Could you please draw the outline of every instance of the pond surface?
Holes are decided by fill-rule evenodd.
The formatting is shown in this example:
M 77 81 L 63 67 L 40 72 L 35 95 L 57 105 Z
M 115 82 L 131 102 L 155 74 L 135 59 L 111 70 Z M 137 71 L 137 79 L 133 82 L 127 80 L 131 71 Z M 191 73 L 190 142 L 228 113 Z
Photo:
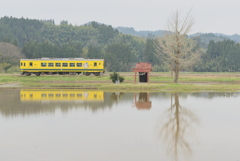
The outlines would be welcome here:
M 133 93 L 113 92 L 78 90 L 59 90 L 9 89 L 0 89 L 0 123 L 1 127 L 0 138 L 0 160 L 7 161 L 17 161 L 21 160 L 28 161 L 64 161 L 68 160 L 75 161 L 160 161 L 158 160 L 169 161 L 175 160 L 184 161 L 198 161 L 209 160 L 213 161 L 240 160 L 240 93 Z

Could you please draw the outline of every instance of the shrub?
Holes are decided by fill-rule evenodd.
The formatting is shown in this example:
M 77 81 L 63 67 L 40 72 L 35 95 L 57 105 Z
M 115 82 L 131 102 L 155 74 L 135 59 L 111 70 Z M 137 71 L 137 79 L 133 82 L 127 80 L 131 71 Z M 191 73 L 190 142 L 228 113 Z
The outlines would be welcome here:
M 110 74 L 110 78 L 108 79 L 111 79 L 114 84 L 118 78 L 120 82 L 123 82 L 124 80 L 124 78 L 115 72 L 112 73 L 114 74 Z
M 20 72 L 20 70 L 19 66 L 11 66 L 11 67 L 7 69 L 7 73 L 9 73 Z
M 5 71 L 1 63 L 0 65 L 0 73 L 5 73 Z

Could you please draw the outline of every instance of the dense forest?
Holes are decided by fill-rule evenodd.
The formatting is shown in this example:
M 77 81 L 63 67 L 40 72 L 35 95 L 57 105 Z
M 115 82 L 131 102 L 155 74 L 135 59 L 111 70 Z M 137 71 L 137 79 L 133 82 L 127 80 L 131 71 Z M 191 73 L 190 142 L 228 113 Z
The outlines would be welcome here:
M 113 26 L 101 24 L 94 22 L 79 26 L 69 24 L 68 21 L 63 21 L 58 25 L 55 24 L 54 20 L 35 20 L 22 18 L 2 17 L 0 20 L 0 42 L 2 43 L 0 46 L 0 72 L 5 71 L 10 72 L 18 70 L 16 59 L 25 58 L 39 58 L 43 57 L 58 58 L 71 58 L 75 57 L 90 58 L 96 58 L 105 59 L 105 66 L 107 71 L 131 71 L 131 68 L 138 62 L 151 62 L 154 71 L 169 71 L 169 69 L 157 55 L 154 45 L 156 40 L 153 35 L 142 32 L 145 36 L 136 36 L 120 33 L 118 29 L 114 29 Z M 198 43 L 198 47 L 204 48 L 203 49 L 202 59 L 196 64 L 188 69 L 186 71 L 209 72 L 232 72 L 240 70 L 238 59 L 240 59 L 240 44 L 235 41 L 230 40 L 226 37 L 220 36 L 215 36 L 211 34 L 204 34 L 206 35 L 196 36 L 189 37 Z M 162 35 L 162 30 L 157 32 Z M 12 49 L 10 53 L 10 48 Z

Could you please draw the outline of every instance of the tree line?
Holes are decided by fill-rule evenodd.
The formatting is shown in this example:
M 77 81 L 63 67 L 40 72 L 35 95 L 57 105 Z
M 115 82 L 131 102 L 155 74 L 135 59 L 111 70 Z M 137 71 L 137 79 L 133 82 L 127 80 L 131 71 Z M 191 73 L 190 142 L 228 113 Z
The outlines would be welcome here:
M 0 20 L 0 42 L 5 42 L 10 43 L 20 48 L 23 55 L 27 58 L 39 58 L 43 57 L 58 58 L 71 58 L 78 57 L 94 59 L 105 59 L 105 66 L 107 71 L 128 72 L 134 67 L 137 62 L 151 62 L 154 71 L 159 72 L 170 71 L 170 68 L 164 62 L 162 58 L 158 56 L 155 45 L 157 40 L 153 38 L 148 39 L 140 37 L 122 34 L 118 32 L 118 30 L 109 25 L 100 24 L 96 22 L 93 22 L 80 26 L 69 24 L 68 21 L 62 21 L 59 26 L 55 24 L 54 20 L 34 20 L 22 18 L 2 17 Z M 240 70 L 238 61 L 240 58 L 240 44 L 230 40 L 214 41 L 210 40 L 209 43 L 201 41 L 201 38 L 197 37 L 192 37 L 191 40 L 199 42 L 197 48 L 203 48 L 204 52 L 202 53 L 200 61 L 189 67 L 186 71 L 205 72 L 236 72 Z

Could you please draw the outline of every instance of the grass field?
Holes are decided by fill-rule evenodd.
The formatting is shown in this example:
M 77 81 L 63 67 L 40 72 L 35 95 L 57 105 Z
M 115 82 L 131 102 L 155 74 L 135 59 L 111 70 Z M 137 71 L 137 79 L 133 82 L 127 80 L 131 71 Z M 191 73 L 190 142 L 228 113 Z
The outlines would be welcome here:
M 127 73 L 120 73 L 125 79 L 124 83 L 118 84 L 113 84 L 109 78 L 109 73 L 105 73 L 104 76 L 99 77 L 93 76 L 64 75 L 64 76 L 55 75 L 51 76 L 52 75 L 30 76 L 22 76 L 18 74 L 0 74 L 0 84 L 13 83 L 19 82 L 24 88 L 80 88 L 112 90 L 129 90 L 133 91 L 138 90 L 171 91 L 201 91 L 205 90 L 212 91 L 240 91 L 240 73 L 181 73 L 178 84 L 173 83 L 173 79 L 170 73 L 150 73 L 150 83 L 134 83 L 134 73 L 129 72 Z

